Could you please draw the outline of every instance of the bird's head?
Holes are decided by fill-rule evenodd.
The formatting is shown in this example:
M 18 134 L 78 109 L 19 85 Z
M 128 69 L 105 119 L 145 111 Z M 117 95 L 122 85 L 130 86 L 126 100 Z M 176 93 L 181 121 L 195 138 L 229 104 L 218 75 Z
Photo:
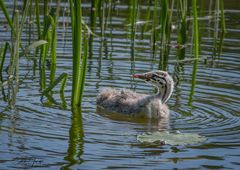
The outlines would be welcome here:
M 158 94 L 160 97 L 162 101 L 162 103 L 165 103 L 170 97 L 172 93 L 174 87 L 174 83 L 172 78 L 166 71 L 156 70 L 157 71 L 153 71 L 141 74 L 136 74 L 132 75 L 133 78 L 137 78 L 141 79 L 154 86 L 158 89 Z

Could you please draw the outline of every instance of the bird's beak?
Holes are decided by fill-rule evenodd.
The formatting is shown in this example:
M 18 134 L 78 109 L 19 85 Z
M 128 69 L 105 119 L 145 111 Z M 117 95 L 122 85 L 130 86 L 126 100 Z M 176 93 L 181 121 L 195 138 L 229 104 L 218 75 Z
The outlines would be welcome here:
M 146 79 L 146 76 L 143 74 L 135 74 L 130 77 L 142 79 Z

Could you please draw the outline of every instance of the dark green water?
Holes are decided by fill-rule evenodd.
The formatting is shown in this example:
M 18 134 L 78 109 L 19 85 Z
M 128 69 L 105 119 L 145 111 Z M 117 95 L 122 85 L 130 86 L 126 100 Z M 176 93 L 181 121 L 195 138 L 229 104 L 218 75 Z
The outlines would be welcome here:
M 58 169 L 62 168 L 77 169 L 169 169 L 177 168 L 182 169 L 238 169 L 240 164 L 240 56 L 240 6 L 238 1 L 225 1 L 225 12 L 227 32 L 225 36 L 221 56 L 212 61 L 213 50 L 214 20 L 208 18 L 200 21 L 201 46 L 200 58 L 208 58 L 207 62 L 203 59 L 198 62 L 194 94 L 191 93 L 194 62 L 181 62 L 177 60 L 177 48 L 171 48 L 166 69 L 173 76 L 175 83 L 175 89 L 168 103 L 171 110 L 171 119 L 166 122 L 145 121 L 140 123 L 111 115 L 100 114 L 96 112 L 96 95 L 103 88 L 108 87 L 132 89 L 140 93 L 154 93 L 154 89 L 143 82 L 134 80 L 129 76 L 134 73 L 142 73 L 159 68 L 159 60 L 160 50 L 156 51 L 154 56 L 150 46 L 150 32 L 146 32 L 142 40 L 141 35 L 141 25 L 137 29 L 134 49 L 132 47 L 128 22 L 129 10 L 126 2 L 119 1 L 114 3 L 112 11 L 111 20 L 107 19 L 108 23 L 105 27 L 104 38 L 99 37 L 93 37 L 91 54 L 88 62 L 87 79 L 81 112 L 82 118 L 78 115 L 72 114 L 70 106 L 71 92 L 71 75 L 68 79 L 65 94 L 67 105 L 66 109 L 62 106 L 63 102 L 59 95 L 58 86 L 54 91 L 55 104 L 48 102 L 47 98 L 40 95 L 40 79 L 38 69 L 35 75 L 32 70 L 33 63 L 22 57 L 20 61 L 20 77 L 23 81 L 20 84 L 15 110 L 10 110 L 7 103 L 3 101 L 2 93 L 0 97 L 0 169 Z M 140 144 L 135 137 L 144 132 L 152 132 L 163 129 L 172 132 L 176 131 L 197 133 L 208 138 L 205 142 L 186 146 L 150 145 Z M 64 9 L 67 3 L 62 3 L 59 21 L 57 51 L 57 76 L 64 72 L 70 75 L 72 71 L 71 54 L 71 38 L 68 14 L 64 13 Z M 10 32 L 5 28 L 6 22 L 0 10 L 0 44 L 10 39 Z M 187 34 L 189 39 L 185 51 L 185 59 L 192 58 L 191 29 Z M 90 26 L 91 3 L 83 3 L 84 14 Z M 97 17 L 94 33 L 101 36 L 101 26 Z M 23 43 L 28 43 L 28 27 L 23 35 Z M 143 4 L 140 8 L 139 21 L 143 20 L 144 8 Z M 176 32 L 173 32 L 172 44 L 176 44 L 177 37 Z M 210 11 L 206 10 L 203 15 L 207 17 Z M 135 57 L 134 61 L 130 60 L 133 52 Z M 6 3 L 10 10 L 12 3 Z M 204 2 L 207 10 L 209 4 Z M 49 70 L 47 70 L 47 76 L 49 76 Z

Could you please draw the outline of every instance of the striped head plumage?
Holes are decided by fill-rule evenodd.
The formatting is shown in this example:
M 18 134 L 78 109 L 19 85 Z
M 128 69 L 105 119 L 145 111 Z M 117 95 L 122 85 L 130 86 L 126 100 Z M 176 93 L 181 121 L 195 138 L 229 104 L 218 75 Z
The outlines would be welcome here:
M 173 79 L 172 78 L 166 71 L 156 70 L 157 71 L 153 71 L 141 74 L 134 74 L 132 77 L 141 79 L 154 86 L 158 89 L 158 93 L 157 94 L 160 98 L 162 102 L 163 103 L 167 102 L 167 101 L 170 97 L 173 91 L 174 85 Z

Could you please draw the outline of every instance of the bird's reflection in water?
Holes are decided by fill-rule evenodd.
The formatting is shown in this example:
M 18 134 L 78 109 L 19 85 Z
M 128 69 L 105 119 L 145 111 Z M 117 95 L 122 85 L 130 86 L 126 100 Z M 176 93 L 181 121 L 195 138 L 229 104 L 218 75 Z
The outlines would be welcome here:
M 142 124 L 147 128 L 143 130 L 148 132 L 159 131 L 168 131 L 169 127 L 169 117 L 164 117 L 160 119 L 156 119 L 152 118 L 142 117 L 130 115 L 124 115 L 120 113 L 114 112 L 110 112 L 107 110 L 99 106 L 97 106 L 96 113 L 102 116 L 115 121 L 119 121 L 135 123 Z

